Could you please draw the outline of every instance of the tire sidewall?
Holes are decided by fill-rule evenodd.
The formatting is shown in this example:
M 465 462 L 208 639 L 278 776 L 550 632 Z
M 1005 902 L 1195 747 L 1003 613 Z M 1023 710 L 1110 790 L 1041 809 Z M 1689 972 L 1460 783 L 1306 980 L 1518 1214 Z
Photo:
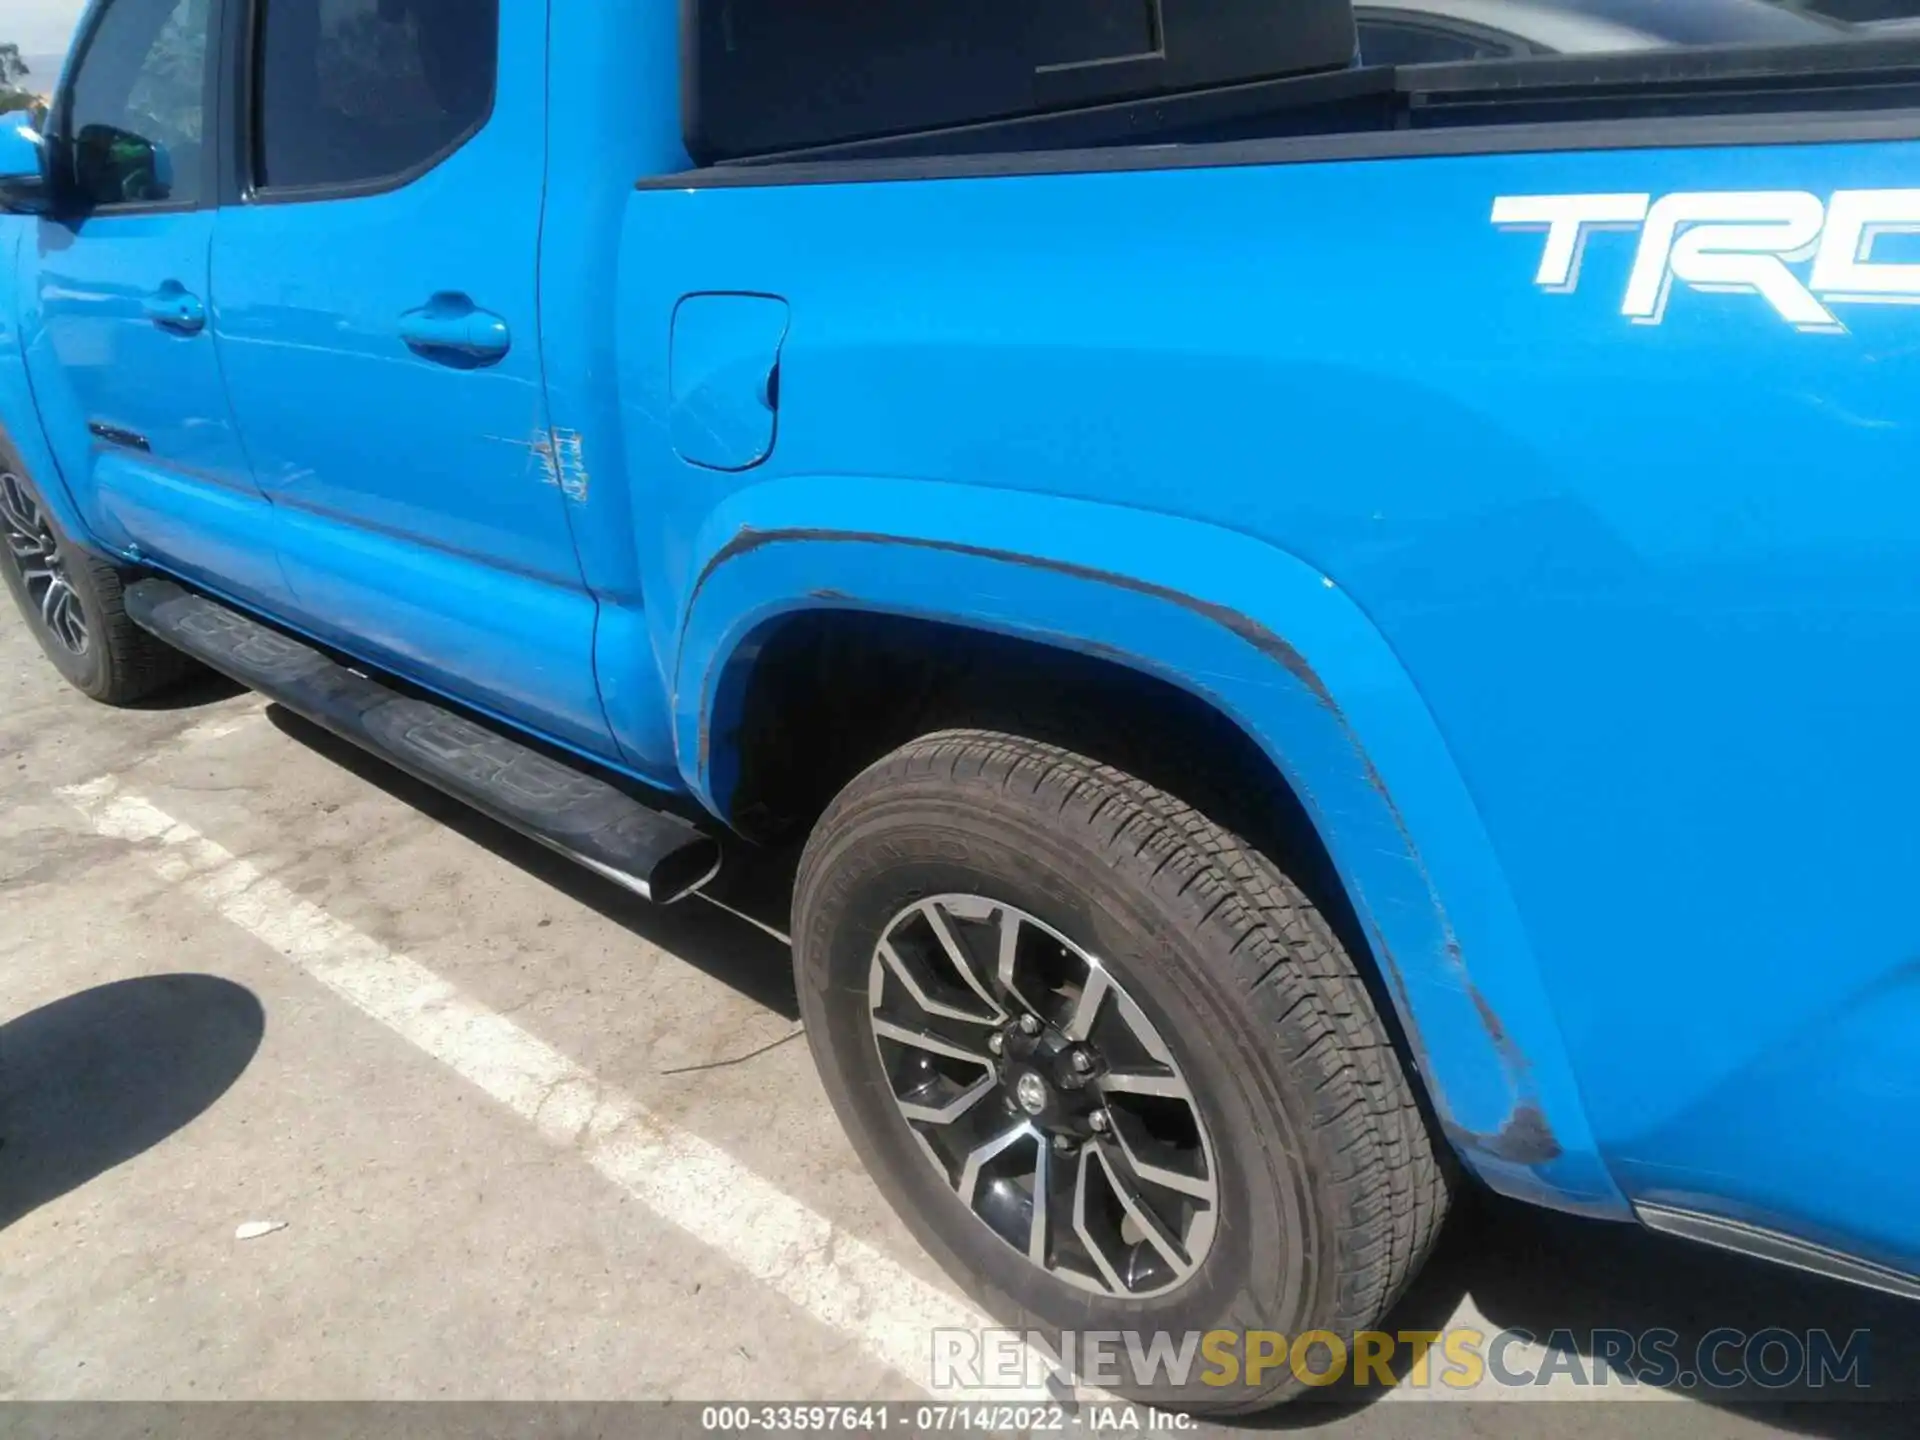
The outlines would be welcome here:
M 1060 1330 L 1170 1331 L 1178 1345 L 1190 1331 L 1265 1328 L 1293 1333 L 1305 1317 L 1324 1312 L 1323 1216 L 1317 1215 L 1308 1164 L 1296 1138 L 1306 1129 L 1275 1081 L 1259 1033 L 1198 948 L 1190 919 L 1171 913 L 1119 850 L 1103 855 L 1092 840 L 989 794 L 967 796 L 949 784 L 900 786 L 838 813 L 817 833 L 801 873 L 812 881 L 796 899 L 796 973 L 803 1015 L 823 1081 L 864 1163 L 920 1240 L 998 1317 L 1057 1341 Z M 1135 1301 L 1096 1296 L 1049 1277 L 987 1229 L 928 1165 L 895 1105 L 870 1029 L 866 987 L 873 948 L 889 920 L 916 900 L 943 893 L 974 894 L 1020 907 L 1099 957 L 1159 1030 L 1193 1085 L 1218 1171 L 1220 1213 L 1213 1245 L 1195 1277 L 1169 1294 Z M 1199 1399 L 1229 1403 L 1254 1392 L 1228 1387 L 1202 1392 Z M 1150 1398 L 1157 1392 L 1122 1382 L 1113 1388 Z

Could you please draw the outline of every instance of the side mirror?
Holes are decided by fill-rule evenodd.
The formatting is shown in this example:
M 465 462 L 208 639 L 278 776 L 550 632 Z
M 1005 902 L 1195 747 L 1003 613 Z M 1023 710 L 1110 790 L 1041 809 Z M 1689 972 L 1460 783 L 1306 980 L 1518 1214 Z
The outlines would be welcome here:
M 82 127 L 73 143 L 78 196 L 94 203 L 156 202 L 170 199 L 174 186 L 174 169 L 170 153 L 165 145 L 130 131 L 103 124 L 92 124 Z
M 42 136 L 26 122 L 26 116 L 16 115 L 0 116 L 0 212 L 19 214 L 45 214 L 51 207 L 51 190 L 46 163 L 46 147 Z

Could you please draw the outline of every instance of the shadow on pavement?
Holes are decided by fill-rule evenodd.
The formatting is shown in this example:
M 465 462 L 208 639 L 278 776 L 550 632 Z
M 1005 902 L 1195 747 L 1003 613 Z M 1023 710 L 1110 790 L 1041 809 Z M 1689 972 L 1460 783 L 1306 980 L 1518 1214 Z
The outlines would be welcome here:
M 1644 1436 L 1791 1433 L 1856 1440 L 1917 1433 L 1913 1404 L 1920 1396 L 1920 1305 L 1645 1230 L 1633 1224 L 1585 1220 L 1471 1191 L 1456 1209 L 1433 1259 L 1381 1328 L 1393 1333 L 1441 1330 L 1467 1301 L 1483 1317 L 1482 1332 L 1523 1331 L 1548 1347 L 1551 1357 L 1514 1351 L 1514 1372 L 1551 1371 L 1591 1382 L 1604 1368 L 1594 1358 L 1607 1342 L 1595 1332 L 1673 1332 L 1668 1344 L 1680 1372 L 1698 1374 L 1702 1353 L 1717 1339 L 1785 1330 L 1803 1348 L 1810 1332 L 1825 1332 L 1841 1352 L 1861 1330 L 1859 1385 L 1836 1380 L 1815 1389 L 1797 1381 L 1774 1389 L 1755 1383 L 1720 1390 L 1703 1383 L 1671 1389 L 1684 1403 L 1630 1403 L 1622 1383 L 1587 1387 L 1594 1433 Z M 1443 1399 L 1420 1407 L 1429 1419 L 1419 1432 L 1497 1436 L 1542 1434 L 1541 1413 L 1529 1404 L 1470 1404 L 1459 1421 L 1446 1416 L 1445 1385 L 1435 1378 L 1429 1388 Z M 1356 1434 L 1378 1428 L 1364 1421 L 1381 1394 L 1335 1387 L 1300 1404 L 1243 1422 L 1256 1427 L 1293 1429 L 1360 1421 Z M 1742 1345 L 1715 1352 L 1723 1370 L 1741 1364 Z M 1704 1422 L 1702 1404 L 1726 1423 Z M 1786 1353 L 1776 1347 L 1768 1364 L 1780 1365 Z M 1409 1366 L 1396 1362 L 1393 1370 L 1404 1382 Z
M 207 1110 L 249 1066 L 264 1033 L 264 1011 L 252 991 L 209 975 L 175 974 L 119 981 L 80 992 L 0 1024 L 0 1229 L 166 1139 Z
M 485 816 L 279 705 L 270 705 L 265 714 L 282 733 L 373 786 L 491 852 L 572 899 L 710 975 L 748 999 L 789 1020 L 799 1019 L 788 946 L 747 920 L 691 898 L 670 906 L 657 906 Z M 786 905 L 798 852 L 762 851 L 725 837 L 726 851 L 720 877 L 706 889 L 715 897 L 761 924 L 784 933 L 787 924 Z
M 201 669 L 179 683 L 157 694 L 136 702 L 127 708 L 140 711 L 159 712 L 172 712 L 199 708 L 235 698 L 248 692 L 245 687 L 214 670 Z

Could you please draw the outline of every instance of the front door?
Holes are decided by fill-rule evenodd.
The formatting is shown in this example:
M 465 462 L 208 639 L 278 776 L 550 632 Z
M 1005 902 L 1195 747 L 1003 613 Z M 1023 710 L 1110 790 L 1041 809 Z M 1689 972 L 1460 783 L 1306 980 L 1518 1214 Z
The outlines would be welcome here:
M 57 216 L 38 221 L 22 272 L 28 362 L 38 405 L 63 474 L 95 534 L 244 598 L 271 603 L 283 591 L 273 553 L 270 509 L 255 486 L 229 412 L 211 331 L 210 248 L 215 180 L 212 149 L 217 71 L 213 0 L 107 0 L 82 38 L 77 67 L 50 124 Z
M 545 172 L 545 78 L 546 6 L 535 0 L 255 0 L 252 102 L 243 106 L 242 171 L 215 228 L 213 274 L 222 299 L 214 325 L 237 418 L 260 484 L 280 508 L 280 549 L 299 620 L 319 635 L 439 690 L 593 752 L 612 753 L 591 664 L 595 606 L 580 575 L 563 487 L 575 487 L 550 438 L 538 344 L 537 267 Z

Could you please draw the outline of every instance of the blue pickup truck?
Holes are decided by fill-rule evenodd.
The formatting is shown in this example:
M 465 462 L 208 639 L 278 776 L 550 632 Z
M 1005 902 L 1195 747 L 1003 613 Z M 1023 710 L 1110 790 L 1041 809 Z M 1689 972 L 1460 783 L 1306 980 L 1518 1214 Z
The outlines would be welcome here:
M 1367 19 L 1397 63 L 1370 63 L 1348 0 L 1063 1 L 1049 26 L 1018 6 L 871 6 L 823 0 L 96 0 L 42 133 L 0 133 L 0 568 L 52 664 L 95 700 L 125 705 L 210 665 L 657 903 L 710 882 L 726 836 L 805 839 L 791 911 L 798 995 L 825 1086 L 876 1181 L 938 1259 L 995 1313 L 1046 1329 L 1363 1331 L 1402 1294 L 1463 1184 L 1920 1296 L 1920 763 L 1920 424 L 1920 43 L 1904 29 L 1747 4 L 1643 6 L 1409 4 Z M 1281 1374 L 1206 1401 L 1253 1409 L 1298 1386 Z

